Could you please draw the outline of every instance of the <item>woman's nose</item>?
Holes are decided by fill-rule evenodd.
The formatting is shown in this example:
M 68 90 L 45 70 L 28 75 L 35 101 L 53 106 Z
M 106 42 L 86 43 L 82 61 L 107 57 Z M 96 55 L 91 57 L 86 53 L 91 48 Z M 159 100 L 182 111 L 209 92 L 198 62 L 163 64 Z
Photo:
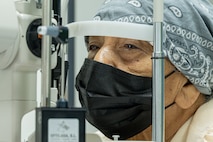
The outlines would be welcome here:
M 97 53 L 96 54 L 94 58 L 94 60 L 114 67 L 117 67 L 116 62 L 118 63 L 119 62 L 119 58 L 117 53 L 116 53 L 115 49 L 107 47 L 101 47 Z

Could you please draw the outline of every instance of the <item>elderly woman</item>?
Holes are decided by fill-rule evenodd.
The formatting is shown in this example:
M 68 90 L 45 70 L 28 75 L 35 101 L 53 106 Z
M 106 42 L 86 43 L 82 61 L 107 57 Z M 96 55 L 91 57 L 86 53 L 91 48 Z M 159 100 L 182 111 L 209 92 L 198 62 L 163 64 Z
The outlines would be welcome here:
M 213 103 L 210 98 L 212 94 L 213 82 L 212 74 L 213 66 L 213 5 L 207 0 L 180 0 L 176 1 L 172 0 L 165 0 L 164 11 L 164 23 L 163 48 L 166 54 L 165 63 L 165 137 L 166 141 L 181 142 L 194 142 L 213 141 Z M 120 135 L 120 139 L 139 140 L 151 140 L 152 100 L 152 59 L 153 45 L 146 41 L 105 36 L 89 36 L 85 38 L 88 52 L 88 56 L 76 79 L 76 87 L 79 92 L 79 98 L 83 107 L 87 110 L 86 117 L 89 122 L 100 130 L 107 138 L 112 138 L 112 135 Z M 95 20 L 124 22 L 153 25 L 153 0 L 106 0 L 94 18 Z

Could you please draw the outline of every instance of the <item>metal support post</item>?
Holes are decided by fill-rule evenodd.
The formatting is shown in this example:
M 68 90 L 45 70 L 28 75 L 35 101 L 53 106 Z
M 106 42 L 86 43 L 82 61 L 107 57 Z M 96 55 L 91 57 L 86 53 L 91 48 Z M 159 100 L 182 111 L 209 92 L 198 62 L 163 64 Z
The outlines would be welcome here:
M 52 40 L 50 36 L 43 36 L 42 41 L 42 78 L 41 99 L 41 106 L 50 106 L 50 98 L 51 92 L 50 94 L 51 80 L 51 46 Z M 52 11 L 52 0 L 43 0 L 42 8 L 43 10 L 42 25 L 45 26 L 49 26 L 51 25 Z
M 153 7 L 154 15 L 154 43 L 153 62 L 153 109 L 152 132 L 152 140 L 156 142 L 164 142 L 165 140 L 165 135 L 164 108 L 164 55 L 162 46 L 163 32 L 163 0 L 155 0 L 154 3 L 154 9 Z
M 153 140 L 157 142 L 164 142 L 164 55 L 161 51 L 160 53 L 157 47 L 156 52 L 153 53 L 153 117 Z M 163 25 L 160 23 L 156 23 L 156 28 L 158 29 L 157 33 L 159 34 L 161 33 L 160 28 Z M 155 46 L 158 47 L 162 47 L 160 43 L 156 43 Z M 156 36 L 157 40 L 162 40 L 158 38 L 161 36 L 157 37 Z

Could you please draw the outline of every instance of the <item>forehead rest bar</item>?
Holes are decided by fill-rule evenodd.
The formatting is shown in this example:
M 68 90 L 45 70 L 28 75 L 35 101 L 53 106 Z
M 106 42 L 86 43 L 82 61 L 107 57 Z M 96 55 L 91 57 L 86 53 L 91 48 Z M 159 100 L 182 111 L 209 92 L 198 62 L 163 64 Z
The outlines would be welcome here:
M 150 42 L 153 42 L 153 26 L 151 25 L 128 23 L 123 22 L 103 21 L 85 21 L 81 22 L 74 22 L 66 25 L 66 26 L 69 30 L 69 38 L 75 37 L 78 36 L 109 36 L 125 38 L 129 38 L 138 40 L 142 40 Z

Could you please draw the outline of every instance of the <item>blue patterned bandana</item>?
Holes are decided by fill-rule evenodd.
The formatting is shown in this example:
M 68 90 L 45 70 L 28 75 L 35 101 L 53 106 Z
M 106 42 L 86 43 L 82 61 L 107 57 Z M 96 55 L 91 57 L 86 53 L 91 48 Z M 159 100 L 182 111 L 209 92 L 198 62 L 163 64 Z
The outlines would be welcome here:
M 163 47 L 166 52 L 167 56 L 174 66 L 188 78 L 196 87 L 200 92 L 204 94 L 209 95 L 213 94 L 212 90 L 213 88 L 213 5 L 207 0 L 164 0 L 164 34 Z M 123 22 L 135 23 L 142 24 L 146 24 L 153 25 L 153 0 L 106 0 L 94 18 L 94 20 L 114 21 Z

